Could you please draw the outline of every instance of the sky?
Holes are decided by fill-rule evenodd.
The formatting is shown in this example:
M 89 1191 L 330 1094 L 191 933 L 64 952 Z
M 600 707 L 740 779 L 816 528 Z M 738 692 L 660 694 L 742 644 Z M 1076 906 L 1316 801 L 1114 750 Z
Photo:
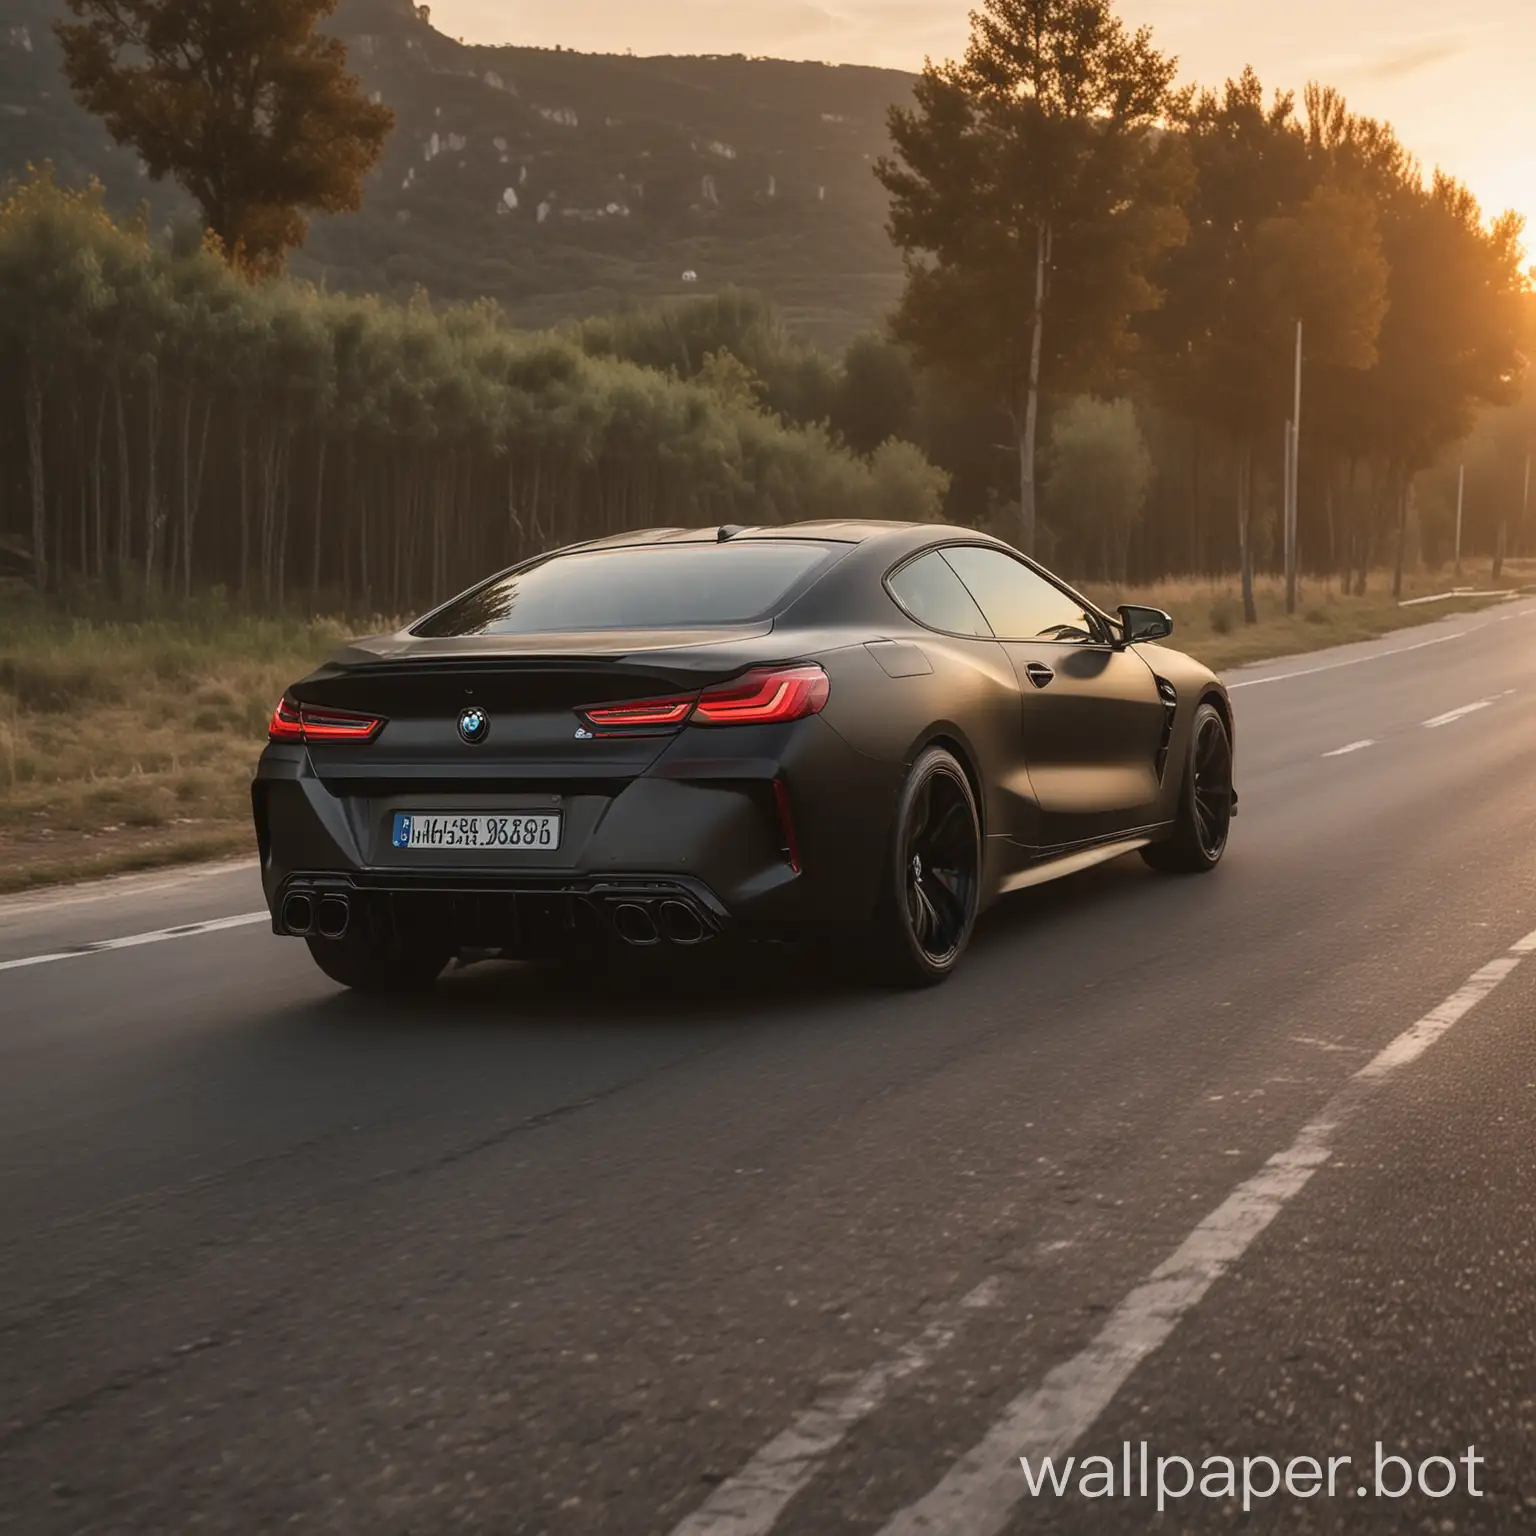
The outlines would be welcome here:
M 1212 0 L 1119 0 L 1126 22 L 1151 25 L 1158 46 L 1179 58 L 1184 79 L 1215 85 L 1251 62 L 1267 85 L 1300 89 L 1312 78 L 1340 87 L 1356 111 L 1388 119 L 1428 169 L 1437 164 L 1466 181 L 1491 213 L 1513 207 L 1530 219 L 1529 247 L 1536 253 L 1536 0 Z M 433 24 L 470 42 L 513 42 L 598 52 L 759 54 L 919 69 L 925 57 L 954 58 L 965 48 L 970 0 L 559 0 L 432 0 Z

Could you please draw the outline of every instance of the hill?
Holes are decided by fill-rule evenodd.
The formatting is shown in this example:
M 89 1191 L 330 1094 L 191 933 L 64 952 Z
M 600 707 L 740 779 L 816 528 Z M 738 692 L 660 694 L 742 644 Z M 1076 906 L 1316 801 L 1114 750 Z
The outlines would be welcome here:
M 466 44 L 443 35 L 407 0 L 343 0 L 330 26 L 348 42 L 353 70 L 397 112 L 398 124 L 359 215 L 317 221 L 293 273 L 341 289 L 407 296 L 420 284 L 441 299 L 493 296 L 530 327 L 615 308 L 623 303 L 744 287 L 767 293 L 795 328 L 833 347 L 889 310 L 901 287 L 900 261 L 884 235 L 885 199 L 871 166 L 887 145 L 887 108 L 910 94 L 912 77 L 895 71 L 738 57 L 632 57 Z M 64 82 L 50 24 L 64 10 L 60 0 L 10 0 L 0 32 L 0 176 L 51 159 L 66 180 L 98 175 L 121 210 L 148 198 L 158 222 L 189 211 L 176 189 L 149 184 L 132 153 L 111 146 L 102 127 L 75 105 Z

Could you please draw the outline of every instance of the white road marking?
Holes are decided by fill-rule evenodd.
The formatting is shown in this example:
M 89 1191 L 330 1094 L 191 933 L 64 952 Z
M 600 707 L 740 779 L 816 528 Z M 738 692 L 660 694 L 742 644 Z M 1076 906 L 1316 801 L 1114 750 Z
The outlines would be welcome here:
M 1323 754 L 1324 758 L 1332 758 L 1346 756 L 1373 747 L 1377 743 L 1373 740 L 1367 739 L 1352 743 L 1340 748 Z
M 66 886 L 50 892 L 28 893 L 0 898 L 0 921 L 64 907 L 107 900 L 139 899 L 145 896 L 179 888 L 214 877 L 258 870 L 259 864 L 255 857 L 233 860 L 220 860 L 170 871 L 113 876 Z
M 1409 653 L 1464 637 L 1470 631 L 1460 631 L 1412 645 L 1263 678 L 1240 681 L 1228 685 L 1228 691 L 1280 682 L 1389 658 Z
M 897 1383 L 927 1367 L 954 1339 L 964 1312 L 997 1305 L 1000 1280 L 990 1277 L 901 1348 L 895 1356 L 872 1367 L 850 1387 L 831 1388 L 777 1437 L 765 1445 L 737 1474 L 720 1484 L 705 1502 L 676 1526 L 670 1536 L 765 1536 L 793 1497 L 812 1480 L 826 1459 L 856 1424 L 877 1410 Z
M 1392 1075 L 1416 1060 L 1523 963 L 1513 950 L 1475 973 L 1463 987 L 1401 1035 L 1358 1071 L 1286 1149 L 1233 1191 L 1148 1278 L 1122 1301 L 1100 1332 L 1081 1353 L 1050 1371 L 1041 1382 L 1018 1395 L 980 1442 L 957 1461 L 931 1492 L 890 1519 L 879 1536 L 997 1536 L 1008 1524 L 1027 1490 L 1019 1472 L 1019 1457 L 1058 1456 L 1068 1451 L 1088 1430 L 1140 1364 L 1166 1341 L 1182 1319 L 1238 1260 L 1331 1155 L 1334 1135 Z M 1522 953 L 1536 952 L 1535 934 L 1514 948 Z
M 1536 953 L 1536 931 L 1524 938 L 1512 947 L 1511 953 L 1525 955 Z
M 222 931 L 272 921 L 269 912 L 262 911 L 172 927 L 147 933 L 97 942 L 54 952 L 0 962 L 0 972 L 80 958 L 85 956 Z
M 1519 589 L 1499 589 L 1479 591 L 1470 589 L 1455 591 L 1399 601 L 1400 608 L 1431 604 L 1458 599 L 1477 599 L 1500 598 L 1506 601 L 1517 599 L 1521 594 Z
M 1475 702 L 1422 722 L 1424 728 L 1438 728 L 1452 723 L 1472 714 L 1487 708 L 1512 694 L 1515 690 L 1506 690 L 1501 693 Z

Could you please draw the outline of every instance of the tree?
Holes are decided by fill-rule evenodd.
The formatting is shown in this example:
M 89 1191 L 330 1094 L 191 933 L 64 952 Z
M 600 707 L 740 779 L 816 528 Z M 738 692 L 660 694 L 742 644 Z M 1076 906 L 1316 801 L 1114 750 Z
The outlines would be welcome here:
M 1307 91 L 1308 130 L 1312 145 L 1326 153 L 1340 182 L 1373 202 L 1388 271 L 1387 300 L 1374 366 L 1365 372 L 1318 380 L 1331 430 L 1348 440 L 1350 454 L 1369 457 L 1374 483 L 1367 529 L 1358 554 L 1357 591 L 1364 591 L 1367 555 L 1382 533 L 1394 534 L 1394 593 L 1400 596 L 1407 541 L 1410 491 L 1414 477 L 1469 432 L 1479 407 L 1505 403 L 1514 398 L 1532 343 L 1525 318 L 1530 301 L 1521 245 L 1523 222 L 1511 213 L 1488 222 L 1468 189 L 1438 171 L 1429 180 L 1387 124 L 1353 114 L 1338 91 L 1314 86 Z
M 1246 621 L 1255 623 L 1253 510 L 1255 456 L 1273 441 L 1278 457 L 1282 428 L 1290 413 L 1296 325 L 1304 323 L 1308 366 L 1356 370 L 1371 367 L 1386 305 L 1387 269 L 1370 198 L 1332 181 L 1327 154 L 1312 154 L 1290 94 L 1278 93 L 1268 105 L 1259 78 L 1249 69 L 1219 92 L 1203 92 L 1190 103 L 1183 127 L 1196 173 L 1196 190 L 1189 206 L 1189 238 L 1168 260 L 1164 275 L 1168 300 L 1147 326 L 1156 343 L 1161 386 L 1176 408 L 1222 435 L 1235 451 L 1238 549 Z
M 764 392 L 762 381 L 733 353 L 723 348 L 706 356 L 698 375 L 698 381 L 718 394 L 729 404 L 737 406 L 755 406 L 761 403 Z
M 927 66 L 917 85 L 915 108 L 893 108 L 890 121 L 896 156 L 879 162 L 877 173 L 893 199 L 889 233 L 907 255 L 907 285 L 896 328 L 923 365 L 981 378 L 1012 419 L 1019 464 L 1019 542 L 1028 553 L 1035 546 L 1037 438 L 1042 390 L 1087 389 L 1106 380 L 1130 344 L 1129 319 L 1158 302 L 1150 271 L 1162 252 L 1182 239 L 1183 164 L 1177 141 L 1159 131 L 1170 108 L 1175 62 L 1154 50 L 1149 31 L 1127 32 L 1107 0 L 984 0 L 963 62 Z
M 910 439 L 917 407 L 917 382 L 910 358 L 902 348 L 874 333 L 856 337 L 845 353 L 833 423 L 850 447 L 861 454 L 870 454 L 892 438 Z
M 99 184 L 79 193 L 57 188 L 50 170 L 0 199 L 0 339 L 20 378 L 24 412 L 30 523 L 30 549 L 34 583 L 40 593 L 50 588 L 48 493 L 46 473 L 46 405 L 53 385 L 87 343 L 91 317 L 103 302 L 102 263 L 94 237 L 110 229 Z
M 823 421 L 834 412 L 838 384 L 828 359 L 809 343 L 791 333 L 766 299 L 760 294 L 729 288 L 717 294 L 660 306 L 632 306 L 615 315 L 589 319 L 579 328 L 584 348 L 592 355 L 615 357 L 691 379 L 699 375 L 709 359 L 723 352 L 732 356 L 760 381 L 762 403 L 789 422 L 805 425 Z
M 1438 171 L 1429 187 L 1404 187 L 1385 215 L 1385 235 L 1391 267 L 1390 309 L 1382 329 L 1379 364 L 1362 381 L 1396 519 L 1393 596 L 1400 596 L 1406 547 L 1408 493 L 1413 476 L 1471 431 L 1478 406 L 1511 403 L 1524 368 L 1522 221 L 1512 213 L 1486 224 L 1478 204 L 1466 188 Z
M 888 443 L 867 459 L 851 454 L 826 426 L 794 427 L 760 403 L 757 380 L 732 350 L 717 347 L 691 379 L 584 351 L 576 335 L 516 333 L 493 303 L 446 307 L 332 295 L 289 280 L 250 284 L 193 241 L 168 251 L 150 240 L 142 222 L 118 226 L 103 209 L 100 188 L 68 193 L 45 175 L 0 190 L 0 352 L 13 367 L 0 368 L 0 556 L 31 564 L 49 592 L 85 581 L 112 583 L 119 600 L 146 607 L 211 586 L 281 610 L 298 593 L 317 608 L 339 595 L 349 610 L 400 615 L 542 548 L 659 523 L 774 522 L 804 518 L 937 518 L 947 478 L 908 444 Z
M 1071 509 L 1071 527 L 1093 551 L 1103 580 L 1125 582 L 1130 540 L 1144 510 L 1153 478 L 1152 459 L 1129 399 L 1107 402 L 1081 396 L 1062 409 L 1052 423 L 1050 464 L 1046 482 L 1047 505 L 1053 509 Z M 1088 562 L 1085 549 L 1076 564 L 1086 570 Z
M 1536 394 L 1528 391 L 1515 403 L 1482 411 L 1470 436 L 1444 450 L 1434 468 L 1414 483 L 1421 553 L 1435 563 L 1453 534 L 1461 471 L 1465 472 L 1465 549 L 1494 555 L 1493 580 L 1499 581 L 1505 556 L 1520 548 L 1522 524 L 1529 511 L 1536 470 L 1531 458 L 1536 447 Z
M 920 449 L 908 442 L 891 437 L 880 445 L 871 456 L 871 513 L 880 517 L 925 523 L 935 519 L 948 491 L 950 478 L 945 471 L 931 464 Z
M 154 179 L 174 178 L 192 194 L 233 265 L 261 275 L 280 269 L 287 252 L 303 243 L 308 225 L 302 209 L 344 213 L 361 207 L 363 177 L 378 159 L 395 117 L 388 108 L 368 102 L 347 69 L 343 43 L 315 31 L 318 22 L 335 9 L 336 0 L 66 0 L 77 21 L 56 23 L 70 86 L 84 107 L 102 117 L 115 140 L 135 147 Z

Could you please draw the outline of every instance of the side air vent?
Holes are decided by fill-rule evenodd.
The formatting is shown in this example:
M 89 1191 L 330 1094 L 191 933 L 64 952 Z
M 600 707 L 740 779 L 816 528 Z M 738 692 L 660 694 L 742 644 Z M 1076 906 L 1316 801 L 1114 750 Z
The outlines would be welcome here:
M 1173 684 L 1164 678 L 1158 677 L 1156 681 L 1159 694 L 1164 706 L 1164 715 L 1162 733 L 1156 763 L 1158 777 L 1161 783 L 1165 773 L 1177 714 L 1178 698 L 1177 691 Z

